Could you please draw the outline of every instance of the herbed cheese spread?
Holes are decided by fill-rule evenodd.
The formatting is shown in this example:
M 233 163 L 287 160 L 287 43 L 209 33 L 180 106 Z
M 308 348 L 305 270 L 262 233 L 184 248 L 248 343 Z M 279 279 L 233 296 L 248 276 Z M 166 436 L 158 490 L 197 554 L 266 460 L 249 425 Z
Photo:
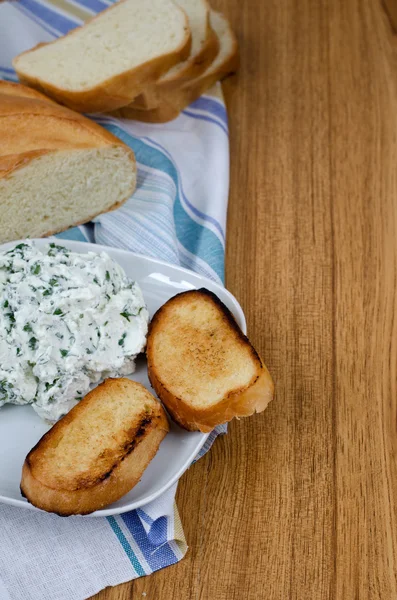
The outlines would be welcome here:
M 39 247 L 27 240 L 6 252 L 0 253 L 0 407 L 6 403 L 21 404 L 32 404 L 35 411 L 44 419 L 55 421 L 68 412 L 90 390 L 90 384 L 107 377 L 127 375 L 135 370 L 135 357 L 145 348 L 149 316 L 142 293 L 138 284 L 128 279 L 123 269 L 104 252 L 80 254 L 54 243 Z

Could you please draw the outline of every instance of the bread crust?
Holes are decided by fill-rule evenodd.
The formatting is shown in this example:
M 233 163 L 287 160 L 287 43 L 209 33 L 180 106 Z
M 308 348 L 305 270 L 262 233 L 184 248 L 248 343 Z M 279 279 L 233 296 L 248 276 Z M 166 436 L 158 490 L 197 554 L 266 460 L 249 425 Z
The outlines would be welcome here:
M 95 401 L 99 394 L 109 393 L 109 389 L 120 380 L 109 379 L 91 392 L 47 433 L 41 439 L 26 457 L 22 471 L 21 492 L 35 507 L 64 516 L 91 513 L 118 500 L 138 483 L 145 469 L 156 453 L 161 442 L 169 430 L 166 414 L 160 403 L 156 401 L 155 408 L 149 417 L 143 412 L 141 420 L 129 432 L 129 441 L 115 451 L 105 465 L 82 476 L 71 477 L 70 472 L 63 481 L 61 476 L 57 479 L 51 476 L 51 469 L 45 461 L 45 449 L 69 431 L 70 427 L 84 415 L 84 404 Z M 143 389 L 149 397 L 149 392 L 140 384 L 133 382 L 137 386 Z M 112 438 L 106 442 L 112 445 Z M 102 453 L 107 452 L 105 446 Z M 114 454 L 118 455 L 115 461 Z
M 182 110 L 171 104 L 166 101 L 164 101 L 160 107 L 147 110 L 136 109 L 129 105 L 112 112 L 111 115 L 117 118 L 124 118 L 149 123 L 158 124 L 171 121 L 177 118 Z
M 207 74 L 204 73 L 196 78 L 188 79 L 181 85 L 168 86 L 166 93 L 157 96 L 155 101 L 146 103 L 147 108 L 143 108 L 145 102 L 141 101 L 138 105 L 134 102 L 126 106 L 119 109 L 114 116 L 150 123 L 162 123 L 170 121 L 174 119 L 187 107 L 196 100 L 215 84 L 218 80 L 222 80 L 226 77 L 236 72 L 239 66 L 239 57 L 237 37 L 229 26 L 229 34 L 233 40 L 232 49 L 229 55 L 216 70 Z
M 262 412 L 273 398 L 274 386 L 271 376 L 263 362 L 247 338 L 242 332 L 229 309 L 224 305 L 216 295 L 203 288 L 199 290 L 184 292 L 175 296 L 158 310 L 154 316 L 149 326 L 147 345 L 148 375 L 152 386 L 174 420 L 182 427 L 190 431 L 196 431 L 209 432 L 216 426 L 229 421 L 235 417 L 249 416 L 257 412 Z M 157 368 L 153 350 L 153 341 L 157 331 L 163 327 L 163 321 L 170 307 L 170 302 L 174 308 L 176 303 L 183 303 L 186 297 L 193 294 L 203 296 L 211 299 L 222 313 L 225 321 L 225 326 L 230 328 L 234 333 L 237 342 L 249 348 L 253 359 L 257 365 L 256 374 L 246 386 L 237 390 L 232 389 L 215 405 L 204 408 L 194 408 L 181 398 L 177 397 L 166 387 Z
M 186 59 L 189 55 L 191 44 L 191 35 L 188 25 L 188 20 L 185 13 L 185 36 L 179 47 L 173 51 L 148 61 L 138 66 L 112 77 L 89 89 L 80 91 L 74 91 L 63 89 L 39 78 L 31 76 L 18 67 L 18 61 L 21 56 L 34 51 L 45 45 L 55 44 L 58 40 L 46 43 L 40 43 L 33 48 L 22 53 L 13 59 L 13 65 L 21 82 L 25 83 L 46 94 L 58 102 L 78 112 L 89 113 L 112 111 L 132 101 L 137 95 L 141 93 L 144 87 L 155 81 L 177 63 Z M 80 27 L 72 30 L 63 37 L 70 36 L 90 22 L 102 17 L 104 13 L 116 9 L 120 2 L 109 7 L 88 21 Z M 120 0 L 124 2 L 129 0 Z

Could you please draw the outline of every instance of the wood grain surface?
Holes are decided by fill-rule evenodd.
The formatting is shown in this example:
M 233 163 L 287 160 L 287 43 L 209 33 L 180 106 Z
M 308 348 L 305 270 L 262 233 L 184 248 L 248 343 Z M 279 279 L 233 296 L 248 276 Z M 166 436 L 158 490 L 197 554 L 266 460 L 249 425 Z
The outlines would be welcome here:
M 183 562 L 150 576 L 98 594 L 95 600 L 257 600 L 397 600 L 397 464 L 397 383 L 397 11 L 396 0 L 213 0 L 229 16 L 241 42 L 241 70 L 224 84 L 230 118 L 231 142 L 231 181 L 227 249 L 227 285 L 245 308 L 250 336 L 274 375 L 277 396 L 264 414 L 231 424 L 229 434 L 216 442 L 212 450 L 186 473 L 180 482 L 177 499 L 190 548 Z

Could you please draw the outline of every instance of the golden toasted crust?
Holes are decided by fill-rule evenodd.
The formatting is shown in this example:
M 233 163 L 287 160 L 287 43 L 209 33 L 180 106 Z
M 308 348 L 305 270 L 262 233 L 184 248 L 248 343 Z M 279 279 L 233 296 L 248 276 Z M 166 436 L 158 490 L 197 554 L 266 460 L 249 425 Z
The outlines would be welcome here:
M 33 504 L 39 508 L 65 516 L 76 514 L 88 514 L 118 500 L 137 484 L 145 469 L 156 453 L 169 428 L 164 409 L 141 384 L 123 378 L 107 380 L 91 392 L 44 436 L 27 456 L 22 470 L 21 493 Z M 142 400 L 141 414 L 133 413 L 116 427 L 110 416 L 106 429 L 106 412 L 112 413 L 112 398 L 121 399 L 124 395 L 126 403 L 130 394 L 139 396 Z M 93 404 L 100 415 L 100 421 L 91 418 Z M 99 435 L 96 429 L 99 424 L 101 428 Z M 80 462 L 75 460 L 80 456 Z
M 179 294 L 170 300 L 158 310 L 150 323 L 147 346 L 148 373 L 151 384 L 175 421 L 187 430 L 209 432 L 216 426 L 237 417 L 247 416 L 264 410 L 273 397 L 274 386 L 269 372 L 246 336 L 242 333 L 233 316 L 224 304 L 213 294 L 204 288 Z M 194 341 L 198 336 L 197 327 L 188 332 L 188 326 L 179 332 L 177 314 L 179 309 L 194 297 L 196 302 L 210 303 L 215 306 L 222 317 L 222 328 L 228 339 L 225 343 L 232 344 L 236 353 L 240 349 L 248 353 L 250 357 L 247 361 L 254 366 L 254 374 L 244 385 L 237 388 L 230 384 L 230 388 L 217 402 L 205 407 L 194 406 L 181 392 L 178 397 L 172 390 L 173 382 L 165 382 L 156 355 L 156 337 L 168 328 L 173 328 L 177 338 L 180 332 L 180 367 L 187 358 L 185 340 L 190 337 Z M 205 346 L 197 342 L 197 351 L 200 355 L 200 360 L 205 359 L 217 365 L 210 342 Z M 192 380 L 197 378 L 197 373 L 193 372 L 194 366 L 193 362 L 191 376 Z M 216 373 L 211 372 L 211 376 L 216 386 Z M 178 364 L 173 363 L 173 367 L 178 371 Z
M 186 35 L 180 46 L 174 51 L 146 62 L 139 66 L 112 77 L 90 89 L 82 91 L 72 91 L 60 88 L 38 78 L 30 76 L 29 73 L 23 72 L 18 66 L 18 59 L 22 56 L 33 51 L 42 46 L 57 43 L 57 39 L 47 43 L 41 43 L 33 48 L 18 55 L 13 61 L 13 65 L 21 81 L 46 94 L 58 102 L 67 106 L 72 109 L 83 113 L 112 111 L 132 101 L 137 95 L 141 93 L 144 87 L 155 81 L 177 63 L 186 59 L 189 55 L 191 43 L 191 36 L 186 15 Z M 103 14 L 114 9 L 119 3 L 116 3 L 92 18 L 79 28 L 74 29 L 65 35 L 71 36 L 79 29 L 94 20 L 101 18 Z
M 219 67 L 216 70 L 208 72 L 190 80 L 188 79 L 181 85 L 170 85 L 165 93 L 152 96 L 149 101 L 141 96 L 132 103 L 121 108 L 113 114 L 118 117 L 130 119 L 150 123 L 162 123 L 170 121 L 174 119 L 188 106 L 202 95 L 218 81 L 236 72 L 239 66 L 239 61 L 238 42 L 230 27 L 230 35 L 233 40 L 233 46 L 232 51 Z

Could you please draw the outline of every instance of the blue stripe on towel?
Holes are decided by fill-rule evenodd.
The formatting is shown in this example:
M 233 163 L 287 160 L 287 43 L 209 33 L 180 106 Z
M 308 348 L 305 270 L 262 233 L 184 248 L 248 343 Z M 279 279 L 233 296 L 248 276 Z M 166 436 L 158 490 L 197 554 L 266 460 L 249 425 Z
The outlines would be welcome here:
M 56 29 L 54 29 L 38 18 L 27 9 L 18 2 L 14 2 L 14 8 L 37 24 L 53 37 L 59 36 Z
M 149 146 L 137 138 L 135 138 L 116 125 L 104 122 L 104 126 L 132 148 L 136 156 L 137 161 L 149 167 L 160 170 L 168 174 L 174 182 L 176 187 L 176 195 L 173 210 L 174 214 L 176 234 L 179 241 L 183 247 L 187 249 L 190 253 L 197 256 L 211 266 L 221 280 L 223 280 L 224 266 L 224 254 L 223 245 L 215 233 L 192 219 L 183 208 L 179 195 L 178 186 L 178 175 L 175 167 L 172 162 L 164 153 Z
M 80 23 L 79 21 L 75 21 L 70 19 L 42 4 L 33 0 L 19 0 L 18 4 L 26 9 L 46 24 L 50 25 L 54 29 L 58 31 L 59 33 L 64 34 L 77 27 Z
M 193 118 L 206 121 L 211 122 L 219 126 L 224 132 L 228 137 L 228 131 L 226 127 L 219 121 L 213 118 L 203 115 L 196 113 L 190 112 L 190 111 L 185 109 L 182 113 Z
M 221 120 L 226 127 L 228 124 L 227 117 L 227 113 L 225 107 L 218 101 L 208 97 L 202 96 L 190 104 L 189 108 L 201 110 L 206 111 Z
M 220 233 L 223 240 L 225 240 L 225 235 L 221 225 L 216 219 L 211 216 L 204 213 L 191 204 L 185 194 L 181 183 L 180 187 L 183 199 L 191 211 L 202 220 L 213 224 Z M 161 145 L 157 142 L 150 138 L 146 137 L 144 139 L 145 139 L 155 146 L 157 147 L 171 159 L 172 158 L 168 151 Z
M 121 515 L 121 517 L 127 527 L 133 536 L 135 541 L 147 562 L 152 570 L 156 570 L 168 565 L 176 563 L 179 560 L 171 548 L 167 540 L 167 535 L 164 536 L 164 525 L 161 523 L 154 531 L 151 539 L 147 534 L 135 510 Z M 160 519 L 164 519 L 167 525 L 166 517 L 160 517 Z M 153 528 L 157 522 L 155 520 Z
M 121 544 L 128 557 L 138 576 L 142 576 L 146 574 L 122 531 L 114 517 L 112 516 L 106 518 L 108 522 Z
M 80 5 L 91 10 L 96 13 L 98 13 L 109 7 L 109 4 L 106 3 L 100 0 L 76 0 L 76 4 Z

